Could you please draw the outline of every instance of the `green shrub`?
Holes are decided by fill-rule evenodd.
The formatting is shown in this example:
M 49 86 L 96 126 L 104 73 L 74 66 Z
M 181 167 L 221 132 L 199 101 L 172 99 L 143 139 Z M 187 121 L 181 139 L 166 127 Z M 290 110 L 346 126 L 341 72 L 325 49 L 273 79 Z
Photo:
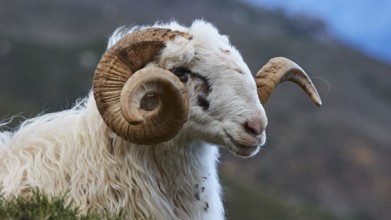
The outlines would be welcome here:
M 38 190 L 33 190 L 32 195 L 27 198 L 21 196 L 15 197 L 11 199 L 5 199 L 3 195 L 0 195 L 0 219 L 5 220 L 17 219 L 18 220 L 71 220 L 76 219 L 81 220 L 116 219 L 120 219 L 120 217 L 112 215 L 108 213 L 103 215 L 91 212 L 84 215 L 82 213 L 81 215 L 79 209 L 73 206 L 72 202 L 68 203 L 66 194 L 54 197 L 49 197 L 45 195 Z

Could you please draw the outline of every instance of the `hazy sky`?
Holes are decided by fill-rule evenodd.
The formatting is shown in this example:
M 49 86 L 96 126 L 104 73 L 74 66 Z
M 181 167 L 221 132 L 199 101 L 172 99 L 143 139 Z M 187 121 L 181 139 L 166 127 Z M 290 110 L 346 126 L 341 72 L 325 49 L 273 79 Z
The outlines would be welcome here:
M 281 9 L 287 13 L 292 15 L 304 13 L 322 20 L 328 25 L 330 31 L 338 38 L 356 48 L 368 54 L 379 58 L 391 63 L 391 0 L 244 0 L 272 9 Z

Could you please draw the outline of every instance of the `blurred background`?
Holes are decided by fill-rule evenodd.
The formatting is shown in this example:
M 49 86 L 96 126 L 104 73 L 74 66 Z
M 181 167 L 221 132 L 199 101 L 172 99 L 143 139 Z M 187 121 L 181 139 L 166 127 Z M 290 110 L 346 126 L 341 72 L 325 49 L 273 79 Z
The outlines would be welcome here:
M 276 90 L 266 107 L 269 120 L 267 145 L 254 157 L 247 159 L 238 159 L 222 149 L 220 172 L 224 186 L 224 201 L 228 219 L 291 219 L 386 220 L 391 219 L 391 51 L 391 3 L 386 0 L 338 1 L 284 0 L 145 0 L 141 1 L 121 0 L 56 0 L 0 0 L 0 120 L 6 120 L 15 115 L 19 115 L 8 128 L 16 126 L 24 119 L 43 113 L 70 108 L 77 98 L 86 96 L 91 88 L 93 74 L 97 63 L 105 50 L 108 37 L 117 26 L 147 24 L 174 19 L 188 26 L 195 18 L 203 18 L 215 24 L 223 34 L 229 35 L 232 43 L 239 49 L 250 68 L 254 73 L 273 56 L 285 56 L 300 64 L 311 77 L 325 104 L 320 108 L 315 107 L 302 91 L 288 82 Z

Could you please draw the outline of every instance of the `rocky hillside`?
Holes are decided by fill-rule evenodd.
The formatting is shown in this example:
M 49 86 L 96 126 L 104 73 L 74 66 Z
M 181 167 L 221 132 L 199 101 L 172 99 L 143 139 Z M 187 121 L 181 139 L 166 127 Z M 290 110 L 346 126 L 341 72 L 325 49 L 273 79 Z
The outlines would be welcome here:
M 163 0 L 128 1 L 122 0 L 107 1 L 99 0 L 36 1 L 7 0 L 0 2 L 0 118 L 5 119 L 15 114 L 30 117 L 43 111 L 48 112 L 70 107 L 76 98 L 85 96 L 89 92 L 94 69 L 105 48 L 106 39 L 114 29 L 121 25 L 148 24 L 158 21 L 168 21 L 173 18 L 184 24 L 189 24 L 196 18 L 203 18 L 212 22 L 225 34 L 229 35 L 232 42 L 241 52 L 251 69 L 255 72 L 270 58 L 277 56 L 286 56 L 300 64 L 312 77 L 324 102 L 322 108 L 316 108 L 299 88 L 288 83 L 278 89 L 271 98 L 266 108 L 269 119 L 268 143 L 258 155 L 249 159 L 236 159 L 226 151 L 222 151 L 221 169 L 225 186 L 226 207 L 229 219 L 391 219 L 390 205 L 391 201 L 391 118 L 389 114 L 391 110 L 391 66 L 369 58 L 341 44 L 327 34 L 327 28 L 319 21 L 303 17 L 291 20 L 281 14 L 264 10 L 233 0 L 195 0 L 191 1 Z

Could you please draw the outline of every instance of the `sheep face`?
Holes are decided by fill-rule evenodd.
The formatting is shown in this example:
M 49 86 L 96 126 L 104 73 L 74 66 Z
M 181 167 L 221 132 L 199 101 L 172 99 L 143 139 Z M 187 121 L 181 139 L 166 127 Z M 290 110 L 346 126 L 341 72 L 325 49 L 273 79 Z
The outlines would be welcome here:
M 166 47 L 162 51 L 158 65 L 163 68 L 169 70 L 179 77 L 186 86 L 189 94 L 189 115 L 181 133 L 186 135 L 193 139 L 196 139 L 225 147 L 236 155 L 246 157 L 254 155 L 266 141 L 265 129 L 267 124 L 267 117 L 257 95 L 257 89 L 255 81 L 248 67 L 243 61 L 241 56 L 237 50 L 229 44 L 227 37 L 221 35 L 210 24 L 196 23 L 187 31 L 193 36 L 191 39 L 179 38 L 167 43 Z
M 189 106 L 189 117 L 184 132 L 191 135 L 195 138 L 225 147 L 236 155 L 246 157 L 254 155 L 265 142 L 266 136 L 265 130 L 267 123 L 267 118 L 264 110 L 258 98 L 255 83 L 253 78 L 248 70 L 242 66 L 242 70 L 238 70 L 235 64 L 231 66 L 226 63 L 225 66 L 208 66 L 198 65 L 194 68 L 190 68 L 191 73 L 186 84 L 190 95 Z

